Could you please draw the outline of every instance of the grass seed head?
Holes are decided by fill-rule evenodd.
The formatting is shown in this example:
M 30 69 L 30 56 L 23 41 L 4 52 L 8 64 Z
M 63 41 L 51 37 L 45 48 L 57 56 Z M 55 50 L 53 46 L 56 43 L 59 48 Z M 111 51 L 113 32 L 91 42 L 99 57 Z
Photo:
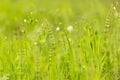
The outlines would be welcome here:
M 73 29 L 73 26 L 71 25 L 70 24 L 67 28 L 67 29 L 70 33 Z
M 60 29 L 60 27 L 58 27 L 57 26 L 56 31 L 59 31 Z

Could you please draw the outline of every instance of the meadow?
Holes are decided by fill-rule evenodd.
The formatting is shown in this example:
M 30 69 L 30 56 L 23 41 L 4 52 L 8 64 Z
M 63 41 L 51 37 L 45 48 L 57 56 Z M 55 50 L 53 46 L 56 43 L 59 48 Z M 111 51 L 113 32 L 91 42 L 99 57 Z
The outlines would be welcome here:
M 119 11 L 120 7 L 119 0 L 109 1 L 111 0 L 53 0 L 0 0 L 0 80 L 120 80 L 120 31 L 120 13 Z

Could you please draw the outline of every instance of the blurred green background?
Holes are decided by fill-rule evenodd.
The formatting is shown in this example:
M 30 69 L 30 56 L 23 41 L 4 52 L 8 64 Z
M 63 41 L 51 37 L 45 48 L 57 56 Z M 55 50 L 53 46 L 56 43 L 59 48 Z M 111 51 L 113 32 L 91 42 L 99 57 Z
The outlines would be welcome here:
M 119 9 L 118 5 L 116 6 L 112 4 L 114 4 L 112 0 L 0 0 L 0 80 L 118 80 L 120 79 L 119 74 L 120 76 L 120 57 L 119 59 L 120 53 L 120 48 L 119 44 L 120 40 L 119 31 L 120 30 L 119 23 L 120 22 L 119 15 Z M 8 77 L 10 79 L 4 79 L 4 77 Z M 38 79 L 36 77 L 37 74 Z
M 43 17 L 45 17 L 51 21 L 54 25 L 56 25 L 60 22 L 58 21 L 63 21 L 67 24 L 71 24 L 75 22 L 75 21 L 79 21 L 83 18 L 85 18 L 89 20 L 89 21 L 93 20 L 97 21 L 97 25 L 101 26 L 102 27 L 105 21 L 106 16 L 109 10 L 112 3 L 112 1 L 108 0 L 74 0 L 1 0 L 0 3 L 0 29 L 3 30 L 7 31 L 8 33 L 12 31 L 12 29 L 16 26 L 23 25 L 24 23 L 24 19 L 27 18 L 31 17 L 31 13 L 32 13 L 32 17 L 34 17 L 34 19 L 38 19 L 39 20 L 39 24 L 43 19 Z

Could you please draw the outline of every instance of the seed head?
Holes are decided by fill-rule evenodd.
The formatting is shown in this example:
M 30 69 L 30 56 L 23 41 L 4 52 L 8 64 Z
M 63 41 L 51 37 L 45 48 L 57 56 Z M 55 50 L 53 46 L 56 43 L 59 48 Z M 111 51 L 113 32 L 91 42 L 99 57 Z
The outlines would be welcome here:
M 71 25 L 70 24 L 67 28 L 67 29 L 70 33 L 73 29 L 73 26 Z
M 60 27 L 58 27 L 57 26 L 56 31 L 59 31 L 60 29 Z
M 27 19 L 24 19 L 24 23 L 28 22 L 27 21 Z

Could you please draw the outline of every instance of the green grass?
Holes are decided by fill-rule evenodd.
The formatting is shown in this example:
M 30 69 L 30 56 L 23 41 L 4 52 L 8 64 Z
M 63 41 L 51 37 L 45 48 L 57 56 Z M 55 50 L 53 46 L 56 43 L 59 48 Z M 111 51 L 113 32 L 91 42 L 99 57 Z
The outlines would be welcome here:
M 120 80 L 120 40 L 120 31 L 119 33 L 120 27 L 119 7 L 120 3 L 116 2 L 113 7 L 113 2 L 101 0 L 91 0 L 93 1 L 85 0 L 50 0 L 52 1 L 46 0 L 14 0 L 8 1 L 10 0 L 5 0 L 0 2 L 0 80 Z

